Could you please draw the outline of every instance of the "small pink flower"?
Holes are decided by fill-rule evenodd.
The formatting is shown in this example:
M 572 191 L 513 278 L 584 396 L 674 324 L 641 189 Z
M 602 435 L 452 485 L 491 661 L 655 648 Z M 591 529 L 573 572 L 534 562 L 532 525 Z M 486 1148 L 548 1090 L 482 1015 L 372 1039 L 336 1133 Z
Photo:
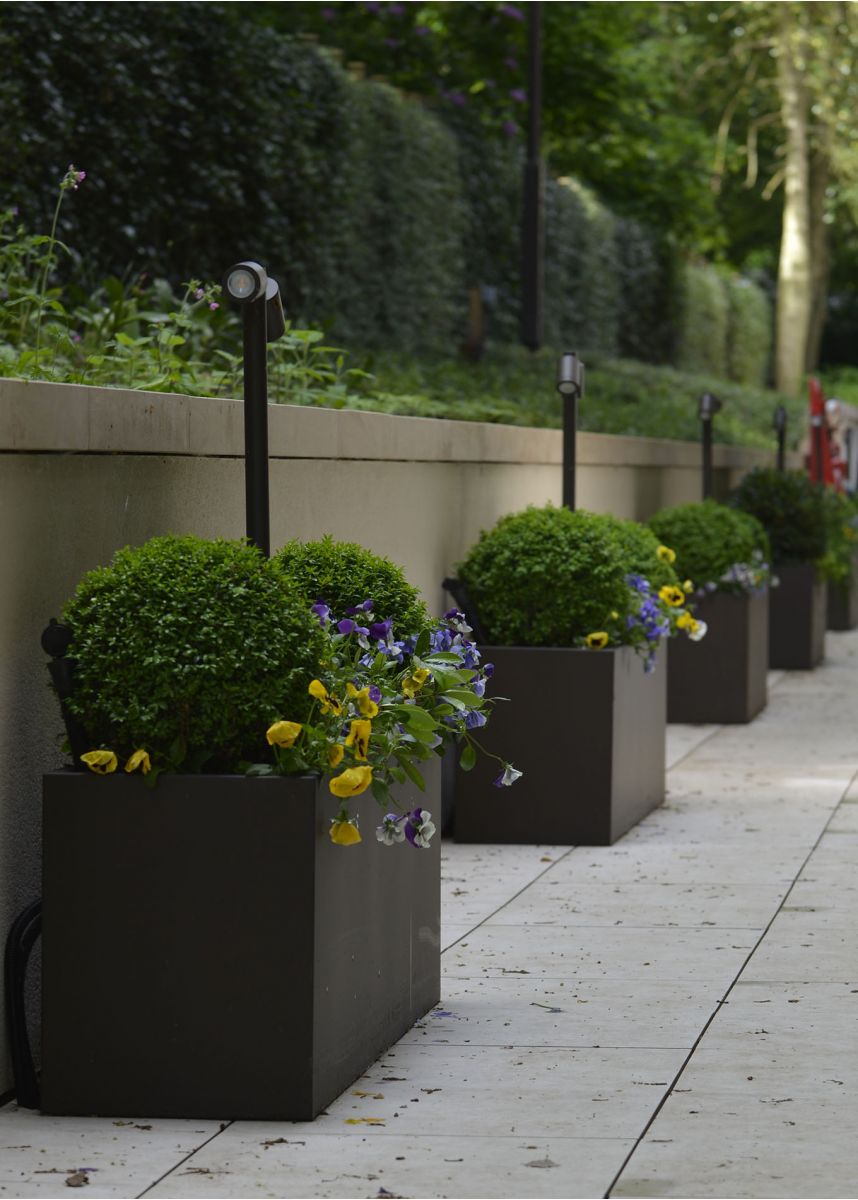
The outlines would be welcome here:
M 217 310 L 220 306 L 218 302 L 212 301 L 209 305 L 210 310 L 213 311 Z
M 203 300 L 205 293 L 203 287 L 199 287 L 194 291 L 194 296 L 196 300 Z

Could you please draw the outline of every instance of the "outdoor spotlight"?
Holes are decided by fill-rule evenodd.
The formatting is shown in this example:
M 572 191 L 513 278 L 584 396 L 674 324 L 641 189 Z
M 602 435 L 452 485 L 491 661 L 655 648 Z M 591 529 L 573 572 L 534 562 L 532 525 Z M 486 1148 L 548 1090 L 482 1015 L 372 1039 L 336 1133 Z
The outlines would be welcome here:
M 561 395 L 566 396 L 579 397 L 583 394 L 584 382 L 584 364 L 579 360 L 574 352 L 566 352 L 561 355 L 558 365 L 557 380 L 556 386 Z
M 268 277 L 265 290 L 266 310 L 266 341 L 271 342 L 275 341 L 282 336 L 286 328 L 284 311 L 279 286 L 275 280 Z
M 240 304 L 249 303 L 267 294 L 268 277 L 264 268 L 256 262 L 246 261 L 234 265 L 227 272 L 225 276 L 225 290 L 232 299 Z
M 786 428 L 787 422 L 787 413 L 784 405 L 779 405 L 774 409 L 773 422 L 773 427 L 776 432 L 781 433 Z
M 723 406 L 722 401 L 711 393 L 705 392 L 700 396 L 699 403 L 699 416 L 702 421 L 710 421 L 715 414 L 720 411 Z

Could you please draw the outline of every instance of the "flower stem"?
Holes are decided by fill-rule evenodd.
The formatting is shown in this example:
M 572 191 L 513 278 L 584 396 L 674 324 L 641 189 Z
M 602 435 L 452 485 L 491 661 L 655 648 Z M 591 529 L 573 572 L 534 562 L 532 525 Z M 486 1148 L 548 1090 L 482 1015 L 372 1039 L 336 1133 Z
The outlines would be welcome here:
M 53 261 L 53 252 L 56 241 L 56 232 L 59 215 L 65 191 L 65 187 L 61 185 L 53 217 L 41 281 L 39 290 L 35 346 L 35 368 L 39 367 L 41 325 L 45 304 L 45 300 L 49 270 Z

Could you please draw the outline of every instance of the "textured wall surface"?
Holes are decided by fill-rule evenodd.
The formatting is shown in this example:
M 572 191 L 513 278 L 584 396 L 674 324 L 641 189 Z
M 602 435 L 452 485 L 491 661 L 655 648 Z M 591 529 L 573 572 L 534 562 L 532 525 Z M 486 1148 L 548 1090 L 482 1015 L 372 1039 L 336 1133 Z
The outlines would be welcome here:
M 166 532 L 235 537 L 244 535 L 243 408 L 239 402 L 0 380 L 0 544 L 4 550 L 0 596 L 0 751 L 4 768 L 0 785 L 0 937 L 21 907 L 40 893 L 40 775 L 61 765 L 61 726 L 55 700 L 49 691 L 40 635 L 49 618 L 58 614 L 84 571 L 109 560 L 115 549 Z M 312 539 L 328 532 L 338 538 L 358 541 L 400 563 L 437 613 L 446 605 L 440 584 L 479 533 L 507 512 L 561 498 L 561 433 L 556 431 L 287 407 L 270 409 L 272 548 L 293 537 Z M 644 519 L 661 506 L 699 498 L 699 447 L 685 443 L 581 434 L 578 443 L 579 506 Z M 715 477 L 722 491 L 766 454 L 718 446 Z M 0 1055 L 0 1093 L 12 1086 L 4 1049 Z

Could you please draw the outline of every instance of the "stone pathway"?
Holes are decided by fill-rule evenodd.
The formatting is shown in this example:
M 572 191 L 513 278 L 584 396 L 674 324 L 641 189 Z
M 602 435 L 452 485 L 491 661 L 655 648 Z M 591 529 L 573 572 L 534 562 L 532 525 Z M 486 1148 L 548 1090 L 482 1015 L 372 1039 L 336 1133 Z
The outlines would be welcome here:
M 828 659 L 818 671 L 772 677 L 769 708 L 749 727 L 670 727 L 668 802 L 612 848 L 446 846 L 443 889 L 443 1007 L 433 1012 L 312 1124 L 47 1119 L 9 1106 L 0 1113 L 0 1196 L 65 1196 L 69 1172 L 86 1171 L 88 1197 L 699 1197 L 855 1197 L 858 1178 L 853 1144 L 858 1112 L 858 935 L 858 633 L 827 635 Z

